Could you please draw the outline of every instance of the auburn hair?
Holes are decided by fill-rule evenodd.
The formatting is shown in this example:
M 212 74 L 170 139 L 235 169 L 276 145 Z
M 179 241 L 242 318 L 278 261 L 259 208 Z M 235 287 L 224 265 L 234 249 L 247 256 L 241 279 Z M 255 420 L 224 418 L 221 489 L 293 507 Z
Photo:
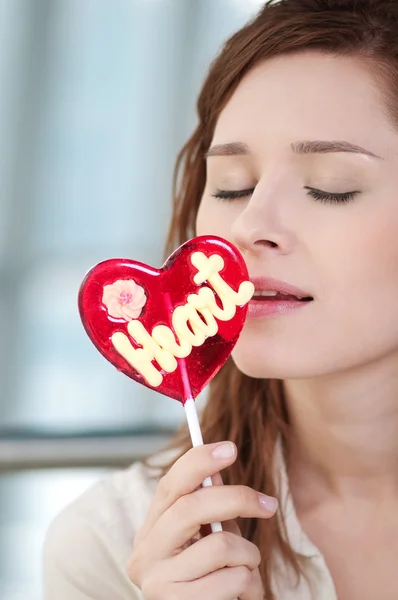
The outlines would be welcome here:
M 173 211 L 167 244 L 168 254 L 177 246 L 195 235 L 195 220 L 205 185 L 206 175 L 205 154 L 210 145 L 218 116 L 245 75 L 255 65 L 274 56 L 311 50 L 339 56 L 360 58 L 371 71 L 384 95 L 386 111 L 394 122 L 398 123 L 398 104 L 395 91 L 398 87 L 398 0 L 268 0 L 254 19 L 228 39 L 211 65 L 197 101 L 197 126 L 177 157 L 174 179 L 174 194 Z M 276 445 L 280 438 L 286 451 L 289 432 L 289 420 L 283 395 L 282 381 L 252 378 L 240 372 L 230 358 L 210 384 L 208 399 L 201 417 L 201 425 L 205 444 L 229 439 L 238 446 L 238 460 L 222 474 L 225 484 L 243 484 L 270 495 L 278 495 L 278 490 L 273 475 L 273 464 Z M 288 541 L 283 513 L 277 518 L 266 520 L 243 520 L 239 523 L 243 535 L 258 545 L 262 558 L 260 571 L 267 600 L 275 600 L 271 580 L 274 556 L 278 553 L 299 578 L 305 575 L 305 560 L 294 552 Z M 192 446 L 185 426 L 173 441 L 174 447 L 181 448 L 181 454 Z

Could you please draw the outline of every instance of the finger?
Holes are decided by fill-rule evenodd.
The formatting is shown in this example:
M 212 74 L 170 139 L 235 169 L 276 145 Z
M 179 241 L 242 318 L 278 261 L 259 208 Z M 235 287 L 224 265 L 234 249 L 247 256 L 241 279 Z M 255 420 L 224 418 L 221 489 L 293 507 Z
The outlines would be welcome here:
M 242 536 L 240 528 L 235 520 L 230 520 L 222 522 L 222 527 L 224 531 L 226 531 L 236 534 L 234 535 Z M 217 473 L 212 477 L 213 485 L 224 485 L 221 473 Z M 203 537 L 212 533 L 210 525 L 202 525 L 200 531 Z
M 211 476 L 212 485 L 224 485 L 224 483 L 222 479 L 221 473 L 217 473 Z M 196 490 L 201 488 L 202 487 L 202 483 L 201 485 L 197 486 Z
M 242 535 L 239 527 L 236 521 L 232 520 L 225 521 L 221 524 L 222 526 L 222 530 L 232 533 L 236 535 L 241 536 Z M 200 525 L 199 535 L 199 539 L 201 537 L 205 537 L 213 533 L 210 524 Z
M 216 600 L 233 600 L 237 598 L 241 598 L 249 588 L 253 590 L 252 581 L 256 576 L 246 566 L 238 566 L 236 567 L 228 567 L 214 572 L 193 582 L 183 583 L 176 584 L 177 590 L 174 596 L 182 599 L 199 600 L 207 599 Z M 263 600 L 262 591 L 259 589 L 257 594 L 251 596 L 249 600 Z
M 223 531 L 231 532 L 240 537 L 242 536 L 239 526 L 235 520 L 230 520 L 228 521 L 224 521 L 222 524 Z M 224 485 L 221 473 L 218 473 L 213 476 L 213 485 Z M 207 534 L 211 533 L 211 528 L 208 524 L 203 527 L 208 528 L 208 532 Z M 200 532 L 202 533 L 202 527 Z
M 240 529 L 236 520 L 229 520 L 224 522 L 223 522 L 222 526 L 224 531 L 232 533 L 242 538 L 242 534 Z
M 159 559 L 164 559 L 173 555 L 192 538 L 198 533 L 201 525 L 217 521 L 229 521 L 238 517 L 251 518 L 269 518 L 275 513 L 277 506 L 277 500 L 261 494 L 246 486 L 214 486 L 212 487 L 204 488 L 180 498 L 164 513 L 160 517 L 148 535 L 145 541 L 152 550 L 152 557 Z
M 212 533 L 212 529 L 210 524 L 205 524 L 200 527 L 200 534 L 202 537 L 206 537 Z M 212 479 L 213 485 L 224 485 L 221 474 L 220 473 L 216 473 L 216 474 L 212 476 Z M 227 522 L 226 522 L 222 524 L 223 531 L 224 530 L 230 530 L 229 526 L 228 526 Z
M 260 574 L 258 567 L 255 571 L 253 571 L 251 579 L 244 593 L 239 596 L 239 600 L 264 600 L 265 596 L 264 595 L 264 590 Z
M 238 524 L 236 520 L 229 520 L 222 523 L 222 527 L 223 531 L 227 531 L 228 532 L 236 534 L 234 535 L 242 536 L 242 534 Z M 200 533 L 202 537 L 204 537 L 212 533 L 211 526 L 209 525 L 202 525 L 200 529 Z
M 226 442 L 206 445 L 193 448 L 180 457 L 164 477 L 160 480 L 153 500 L 148 511 L 145 522 L 139 533 L 140 540 L 145 537 L 162 514 L 175 503 L 177 499 L 196 490 L 202 483 L 206 477 L 215 475 L 220 470 L 232 464 L 236 459 L 237 455 L 236 446 L 231 442 Z
M 221 473 L 218 472 L 213 475 L 212 478 L 213 485 L 224 485 L 224 484 Z
M 256 569 L 262 560 L 258 549 L 254 544 L 243 538 L 228 532 L 221 532 L 202 539 L 176 556 L 163 562 L 164 568 L 173 574 L 173 580 L 177 582 L 192 581 L 205 576 L 212 572 L 216 571 L 225 567 L 245 566 L 252 571 Z

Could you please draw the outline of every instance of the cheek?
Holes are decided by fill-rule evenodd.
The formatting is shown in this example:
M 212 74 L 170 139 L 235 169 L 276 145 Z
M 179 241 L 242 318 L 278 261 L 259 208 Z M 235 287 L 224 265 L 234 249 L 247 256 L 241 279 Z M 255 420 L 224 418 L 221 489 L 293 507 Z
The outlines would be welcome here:
M 378 303 L 385 305 L 391 305 L 390 300 L 395 302 L 397 298 L 398 286 L 398 214 L 398 210 L 382 215 L 368 215 L 350 228 L 340 232 L 339 243 L 334 245 L 333 252 L 323 251 L 320 261 L 324 267 L 323 288 L 338 306 L 343 303 L 355 310 L 355 306 L 360 312 L 362 307 L 368 311 L 377 308 Z M 398 302 L 396 310 L 398 314 Z
M 306 334 L 307 327 L 303 324 L 297 327 L 287 322 L 283 326 L 283 316 L 277 325 L 276 322 L 267 327 L 266 323 L 258 323 L 254 326 L 245 327 L 232 353 L 232 357 L 238 369 L 248 376 L 256 378 L 265 378 L 286 379 L 306 377 L 312 377 L 329 369 L 333 365 L 329 360 L 325 360 L 325 354 L 320 360 L 319 347 L 319 337 L 316 339 Z
M 317 260 L 322 282 L 322 290 L 319 306 L 320 312 L 319 331 L 322 335 L 323 357 L 330 350 L 329 356 L 334 360 L 347 364 L 364 363 L 394 351 L 398 348 L 398 222 L 397 211 L 381 203 L 378 215 L 374 210 L 363 212 L 360 219 L 341 228 L 338 244 L 331 245 L 329 255 L 324 245 Z
M 196 235 L 216 235 L 230 240 L 230 234 L 233 222 L 236 217 L 236 210 L 232 205 L 225 202 L 220 202 L 212 198 L 208 198 L 204 197 L 200 204 L 196 220 Z
M 206 235 L 206 223 L 208 220 L 207 212 L 205 204 L 203 200 L 202 198 L 196 218 L 196 235 L 200 236 L 201 235 Z
M 389 350 L 398 345 L 398 224 L 393 221 L 389 224 L 376 222 L 364 229 L 356 239 L 357 243 L 349 248 L 345 261 L 341 255 L 342 273 L 335 273 L 336 291 L 330 298 L 330 314 L 340 315 L 340 322 L 345 331 L 348 340 L 358 339 L 365 346 L 377 353 Z

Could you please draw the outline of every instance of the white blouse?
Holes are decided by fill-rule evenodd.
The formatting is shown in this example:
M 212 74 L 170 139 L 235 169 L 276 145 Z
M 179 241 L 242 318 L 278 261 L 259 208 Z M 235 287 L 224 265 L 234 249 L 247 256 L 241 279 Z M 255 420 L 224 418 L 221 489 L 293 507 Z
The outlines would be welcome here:
M 157 484 L 151 471 L 141 463 L 135 463 L 129 468 L 112 474 L 92 487 L 58 516 L 49 529 L 44 547 L 44 600 L 145 600 L 141 591 L 127 578 L 126 565 L 132 552 L 135 533 L 143 522 Z M 281 451 L 277 451 L 276 472 L 279 476 L 281 507 L 286 517 L 287 535 L 294 550 L 305 556 L 308 567 L 309 583 L 303 578 L 298 584 L 281 560 L 277 563 L 273 577 L 273 585 L 278 600 L 338 600 L 331 575 L 320 552 L 307 537 L 299 523 L 288 488 L 287 475 Z

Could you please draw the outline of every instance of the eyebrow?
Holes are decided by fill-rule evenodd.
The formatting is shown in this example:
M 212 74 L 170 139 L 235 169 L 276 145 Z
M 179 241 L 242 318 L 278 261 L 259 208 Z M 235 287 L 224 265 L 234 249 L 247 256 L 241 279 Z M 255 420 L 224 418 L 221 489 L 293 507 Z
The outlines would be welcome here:
M 361 154 L 374 158 L 381 159 L 381 157 L 362 147 L 346 141 L 326 141 L 318 140 L 316 141 L 304 141 L 291 144 L 293 152 L 300 154 L 321 153 L 328 153 L 341 152 Z
M 230 142 L 232 143 L 221 144 L 215 145 L 209 148 L 209 149 L 205 154 L 205 158 L 212 156 L 228 156 L 245 155 L 249 155 L 250 153 L 249 147 L 245 144 L 240 142 Z
M 313 141 L 304 141 L 292 143 L 291 148 L 294 153 L 301 154 L 314 154 L 344 152 L 349 153 L 362 154 L 374 158 L 381 159 L 381 157 L 364 148 L 346 141 L 330 141 L 317 140 Z M 214 145 L 205 153 L 205 158 L 213 156 L 228 156 L 247 155 L 251 154 L 247 144 L 240 142 L 232 142 L 230 143 Z

